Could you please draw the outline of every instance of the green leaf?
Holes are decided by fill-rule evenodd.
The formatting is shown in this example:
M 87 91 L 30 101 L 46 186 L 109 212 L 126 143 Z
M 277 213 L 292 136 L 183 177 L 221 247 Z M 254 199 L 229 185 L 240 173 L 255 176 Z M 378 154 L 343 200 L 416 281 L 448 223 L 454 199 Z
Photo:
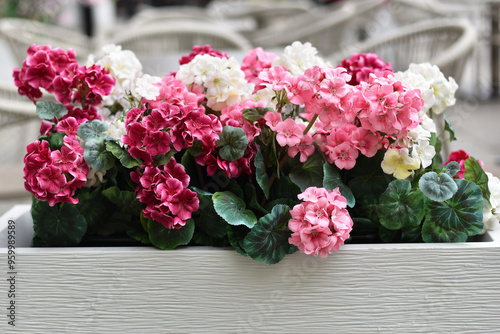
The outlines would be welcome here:
M 435 172 L 426 172 L 420 179 L 418 184 L 422 192 L 425 196 L 433 201 L 444 201 L 449 199 L 455 194 L 458 189 L 457 185 L 453 178 L 447 173 L 443 173 L 439 175 Z
M 451 124 L 451 123 L 446 116 L 446 115 L 443 114 L 445 123 L 444 131 L 448 131 L 450 137 L 450 141 L 456 141 L 457 139 L 455 135 L 455 132 Z
M 314 154 L 308 158 L 308 160 L 303 163 L 299 163 L 298 157 L 296 160 L 297 163 L 293 170 L 289 175 L 290 179 L 298 186 L 302 192 L 311 187 L 321 187 L 323 183 L 323 160 L 320 154 Z
M 332 165 L 327 162 L 325 162 L 323 166 L 324 176 L 323 183 L 323 187 L 326 189 L 332 190 L 338 187 L 341 194 L 345 197 L 347 201 L 347 205 L 352 208 L 355 204 L 355 198 L 350 188 L 345 185 L 342 180 L 339 173 Z
M 36 112 L 39 117 L 43 120 L 51 120 L 55 118 L 59 119 L 68 113 L 67 109 L 64 105 L 50 101 L 40 101 L 36 103 Z
M 249 207 L 263 214 L 268 214 L 268 211 L 263 208 L 259 203 L 257 199 L 256 190 L 253 184 L 251 183 L 246 183 L 244 187 L 245 194 L 245 198 L 247 202 L 249 205 Z
M 192 239 L 197 245 L 201 245 L 213 247 L 228 247 L 230 244 L 227 235 L 225 237 L 221 238 L 216 238 L 211 236 L 207 234 L 202 230 L 197 228 L 195 228 L 194 234 Z M 228 226 L 226 223 L 224 226 Z
M 479 233 L 483 227 L 483 208 L 484 204 L 481 190 L 475 183 L 464 180 L 456 180 L 458 186 L 458 190 L 452 198 L 443 202 L 428 201 L 426 215 L 422 230 L 422 237 L 425 242 L 465 242 L 468 237 Z
M 134 192 L 130 191 L 120 190 L 117 186 L 113 186 L 106 189 L 102 191 L 102 194 L 111 202 L 117 206 L 123 211 L 129 213 L 133 215 L 139 216 L 142 209 L 142 205 L 137 198 Z
M 183 227 L 178 229 L 168 229 L 164 227 L 161 223 L 151 220 L 148 221 L 149 239 L 153 245 L 161 249 L 166 250 L 170 250 L 182 245 L 187 245 L 191 240 L 194 234 L 195 224 L 193 220 L 189 219 Z
M 233 192 L 225 191 L 223 192 L 216 192 L 212 197 L 214 205 L 215 210 L 219 216 L 221 216 L 228 224 L 233 225 L 244 225 L 251 228 L 257 223 L 257 219 L 254 213 L 246 208 L 245 202 L 240 198 L 232 193 Z
M 98 234 L 99 228 L 107 223 L 113 213 L 113 205 L 102 193 L 102 187 L 98 187 L 91 192 L 80 193 L 77 197 L 79 202 L 76 206 L 78 210 L 85 218 L 87 222 L 87 234 L 91 235 L 94 234 Z
M 425 199 L 421 191 L 419 190 L 412 192 L 411 183 L 407 180 L 394 180 L 389 185 L 386 191 L 380 196 L 379 215 L 379 220 L 381 225 L 391 230 L 398 230 L 406 227 L 419 226 L 425 215 Z
M 116 157 L 125 168 L 129 168 L 130 169 L 141 166 L 142 163 L 141 160 L 133 157 L 123 148 L 116 142 L 114 141 L 110 140 L 106 141 L 106 150 L 111 153 L 114 157 Z
M 292 182 L 290 178 L 286 176 L 282 176 L 279 178 L 275 179 L 271 192 L 270 197 L 279 199 L 284 198 L 292 199 L 293 200 L 297 200 L 297 195 L 302 192 L 298 186 L 293 182 Z
M 88 121 L 80 125 L 78 129 L 77 134 L 80 138 L 86 141 L 94 138 L 101 137 L 106 137 L 105 133 L 108 129 L 108 124 L 99 120 L 95 119 L 96 120 Z
M 201 229 L 207 235 L 214 238 L 224 238 L 227 234 L 227 222 L 223 219 L 216 213 L 212 199 L 212 194 L 204 194 L 207 193 L 198 189 L 192 189 L 197 192 L 199 201 L 199 208 L 195 216 L 195 221 L 197 229 Z
M 465 179 L 478 185 L 482 192 L 484 197 L 488 202 L 490 199 L 490 191 L 488 185 L 489 180 L 487 175 L 478 161 L 475 158 L 471 157 L 465 161 L 464 164 L 465 169 L 464 178 Z
M 272 111 L 272 109 L 263 107 L 254 107 L 256 108 L 252 108 L 244 109 L 242 113 L 243 117 L 250 122 L 254 122 L 259 120 L 264 116 L 266 112 L 271 111 Z
M 459 163 L 455 161 L 450 161 L 446 166 L 446 172 L 449 176 L 454 177 L 460 170 L 461 169 Z
M 249 256 L 246 252 L 242 247 L 242 243 L 244 239 L 248 234 L 250 230 L 250 229 L 243 225 L 234 226 L 230 225 L 226 225 L 227 230 L 227 234 L 230 245 L 235 248 L 236 252 L 244 256 Z
M 271 212 L 259 219 L 258 223 L 253 227 L 243 241 L 242 246 L 252 259 L 269 264 L 275 264 L 282 260 L 290 251 L 291 246 L 288 241 L 289 237 L 291 236 L 291 232 L 288 228 L 288 222 L 291 218 L 289 207 L 284 205 L 278 205 L 273 208 Z
M 137 224 L 133 224 L 127 228 L 126 232 L 127 236 L 144 244 L 151 244 L 150 239 L 149 241 L 149 236 L 148 232 L 144 229 L 142 224 L 136 223 Z
M 57 150 L 59 150 L 62 146 L 64 142 L 64 137 L 67 135 L 63 132 L 56 132 L 47 137 L 47 141 L 49 142 L 49 146 L 52 151 Z
M 234 161 L 239 159 L 243 156 L 248 145 L 248 139 L 244 130 L 240 128 L 236 127 L 228 126 L 224 126 L 222 133 L 218 133 L 220 139 L 216 141 L 216 144 L 219 149 L 219 153 L 221 157 L 225 160 L 230 161 Z
M 107 150 L 107 146 L 105 138 L 98 137 L 86 142 L 84 154 L 84 158 L 87 164 L 92 168 L 96 170 L 108 170 L 114 166 L 115 159 L 113 155 Z
M 78 245 L 85 234 L 87 230 L 87 222 L 82 214 L 77 210 L 75 206 L 67 203 L 57 204 L 52 207 L 45 201 L 34 200 L 31 211 L 34 224 L 34 230 L 35 234 L 51 246 L 74 246 Z
M 264 193 L 265 197 L 269 198 L 270 185 L 269 178 L 269 177 L 266 172 L 266 168 L 261 150 L 259 149 L 256 154 L 254 161 L 254 165 L 256 170 L 256 179 L 258 184 Z
M 172 157 L 177 153 L 175 150 L 171 149 L 170 151 L 165 154 L 159 154 L 154 157 L 153 161 L 153 165 L 155 166 L 159 166 L 167 164 L 171 161 Z

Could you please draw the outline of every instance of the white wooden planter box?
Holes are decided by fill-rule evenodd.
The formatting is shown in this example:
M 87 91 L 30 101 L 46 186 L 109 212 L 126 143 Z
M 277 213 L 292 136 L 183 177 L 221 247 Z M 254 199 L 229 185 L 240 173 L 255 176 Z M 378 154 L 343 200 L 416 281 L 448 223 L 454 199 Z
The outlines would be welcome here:
M 2 268 L 0 280 L 0 333 L 33 333 L 371 333 L 500 333 L 500 232 L 487 233 L 481 242 L 454 244 L 378 244 L 346 245 L 338 252 L 324 259 L 296 253 L 273 266 L 255 262 L 232 251 L 203 247 L 195 247 L 164 251 L 149 247 L 79 248 L 28 248 L 32 232 L 29 206 L 14 206 L 0 221 Z M 15 222 L 16 233 L 15 296 L 15 329 L 8 324 L 10 283 L 7 264 L 6 232 L 9 219 Z

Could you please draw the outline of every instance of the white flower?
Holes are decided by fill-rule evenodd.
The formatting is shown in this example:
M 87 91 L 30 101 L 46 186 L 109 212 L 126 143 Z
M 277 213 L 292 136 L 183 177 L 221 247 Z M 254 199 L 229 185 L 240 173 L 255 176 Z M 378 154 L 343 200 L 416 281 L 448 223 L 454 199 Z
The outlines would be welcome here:
M 425 168 L 431 165 L 432 164 L 432 160 L 434 157 L 436 153 L 435 148 L 434 146 L 430 145 L 428 140 L 420 140 L 420 141 L 412 146 L 412 156 L 413 158 L 418 160 L 423 168 Z
M 485 173 L 488 177 L 488 187 L 490 191 L 490 204 L 485 199 L 485 205 L 483 211 L 483 216 L 484 230 L 494 230 L 500 227 L 500 180 L 492 174 L 488 172 Z
M 88 188 L 96 186 L 105 183 L 106 181 L 104 178 L 106 171 L 104 170 L 96 170 L 92 168 L 90 168 L 87 177 L 87 181 L 84 186 Z
M 305 70 L 314 66 L 321 66 L 319 67 L 332 66 L 327 62 L 325 62 L 322 58 L 318 56 L 318 52 L 316 48 L 311 45 L 311 43 L 307 42 L 303 44 L 300 42 L 296 41 L 285 48 L 283 54 L 275 59 L 272 64 L 272 66 L 284 66 L 294 76 L 304 74 Z
M 219 58 L 205 54 L 203 55 L 197 55 L 190 63 L 181 65 L 176 75 L 176 79 L 181 81 L 188 86 L 201 85 L 205 90 L 207 101 L 207 106 L 214 110 L 219 111 L 226 106 L 234 105 L 251 97 L 252 93 L 254 89 L 254 85 L 247 82 L 244 74 L 239 63 L 233 58 Z
M 434 114 L 441 114 L 446 108 L 456 104 L 455 94 L 458 88 L 456 81 L 450 76 L 447 80 L 444 75 L 436 65 L 432 65 L 428 63 L 422 63 L 418 64 L 412 63 L 407 71 L 403 72 L 399 72 L 395 75 L 398 80 L 402 80 L 408 83 L 414 89 L 420 89 L 424 102 L 424 106 L 419 115 L 426 113 L 430 108 Z
M 135 87 L 134 91 L 138 96 L 143 97 L 149 100 L 154 100 L 160 93 L 160 87 L 154 84 L 161 83 L 161 77 L 151 76 L 145 73 L 143 76 L 137 79 L 135 83 Z
M 104 133 L 109 137 L 118 140 L 121 146 L 122 144 L 122 139 L 123 135 L 127 134 L 127 130 L 126 129 L 125 124 L 121 117 L 108 122 L 108 130 Z

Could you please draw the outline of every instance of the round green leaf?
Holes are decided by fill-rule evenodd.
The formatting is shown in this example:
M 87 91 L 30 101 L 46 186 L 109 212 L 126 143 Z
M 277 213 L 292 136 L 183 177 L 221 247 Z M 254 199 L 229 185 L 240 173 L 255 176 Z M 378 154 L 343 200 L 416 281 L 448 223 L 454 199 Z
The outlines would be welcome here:
M 125 149 L 120 146 L 117 142 L 109 140 L 110 141 L 106 141 L 106 150 L 109 152 L 118 159 L 119 159 L 121 164 L 126 168 L 133 168 L 141 166 L 142 163 L 140 159 L 135 158 L 131 156 L 130 155 Z
M 153 245 L 161 249 L 166 250 L 174 249 L 179 246 L 183 245 L 187 245 L 191 240 L 193 236 L 195 227 L 194 221 L 190 218 L 183 227 L 179 229 L 168 229 L 164 227 L 161 223 L 151 220 L 148 221 L 148 227 L 149 239 Z
M 107 123 L 101 121 L 96 119 L 97 120 L 88 121 L 80 125 L 77 132 L 77 135 L 84 140 L 87 141 L 94 138 L 99 137 L 103 137 L 107 136 L 103 133 L 108 130 L 108 126 Z
M 244 225 L 251 228 L 257 223 L 257 219 L 254 213 L 246 208 L 245 202 L 240 198 L 233 193 L 228 191 L 222 192 L 216 192 L 212 197 L 215 210 L 219 216 L 221 216 L 228 224 L 233 225 Z
M 422 237 L 425 242 L 464 242 L 468 236 L 476 235 L 483 229 L 483 208 L 484 204 L 481 189 L 474 183 L 463 180 L 457 180 L 458 189 L 454 196 L 450 199 L 442 202 L 430 201 L 427 204 L 427 212 L 424 224 L 422 230 Z
M 269 178 L 269 177 L 266 172 L 266 168 L 263 156 L 263 155 L 260 148 L 256 154 L 254 161 L 256 180 L 258 184 L 264 193 L 265 197 L 269 198 L 270 185 Z
M 31 212 L 33 218 L 35 234 L 51 246 L 74 246 L 78 245 L 85 234 L 87 230 L 87 222 L 74 205 L 65 203 L 56 205 L 52 207 L 47 202 L 35 200 L 33 204 Z
M 59 119 L 60 118 L 68 113 L 67 109 L 64 105 L 50 101 L 40 101 L 36 103 L 36 112 L 39 117 L 44 120 L 51 120 L 55 118 Z
M 264 116 L 266 112 L 271 111 L 272 111 L 272 109 L 263 107 L 256 107 L 254 108 L 250 108 L 243 110 L 242 114 L 245 119 L 252 123 L 259 120 Z
M 92 139 L 85 144 L 84 157 L 86 163 L 92 168 L 96 170 L 107 170 L 113 167 L 115 158 L 108 150 L 107 152 L 106 142 L 105 138 L 99 137 Z
M 446 166 L 446 173 L 450 176 L 452 177 L 456 175 L 460 170 L 461 169 L 459 163 L 455 161 L 450 161 Z
M 379 214 L 379 218 L 381 225 L 391 230 L 401 229 L 406 227 L 419 226 L 425 215 L 425 199 L 421 191 L 416 191 L 412 192 L 411 183 L 407 180 L 394 180 L 389 185 L 386 191 L 380 196 Z
M 224 126 L 222 133 L 218 133 L 220 139 L 216 141 L 216 144 L 219 149 L 219 154 L 224 160 L 233 161 L 240 159 L 243 156 L 248 145 L 248 139 L 244 130 L 240 128 L 236 127 L 228 126 Z
M 287 228 L 289 219 L 291 219 L 290 208 L 285 205 L 276 205 L 270 213 L 260 218 L 257 224 L 250 231 L 243 241 L 242 246 L 252 259 L 269 264 L 273 264 L 277 263 L 283 259 L 285 255 L 290 253 L 290 245 L 288 240 L 291 235 L 291 231 Z
M 454 179 L 447 173 L 443 173 L 439 175 L 435 172 L 427 172 L 420 178 L 419 182 L 419 186 L 424 195 L 433 201 L 444 201 L 449 199 L 455 194 L 458 189 L 458 187 Z

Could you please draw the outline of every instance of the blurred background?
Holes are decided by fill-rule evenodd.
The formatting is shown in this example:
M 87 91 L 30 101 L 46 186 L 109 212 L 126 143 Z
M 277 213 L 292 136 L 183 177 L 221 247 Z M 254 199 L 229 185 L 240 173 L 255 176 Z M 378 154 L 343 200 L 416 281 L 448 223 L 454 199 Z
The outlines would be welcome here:
M 430 62 L 439 66 L 445 75 L 454 77 L 459 84 L 457 104 L 445 112 L 455 129 L 458 140 L 448 147 L 448 151 L 463 149 L 483 162 L 486 170 L 500 177 L 500 149 L 497 143 L 500 138 L 500 114 L 498 97 L 500 93 L 500 0 L 306 0 L 0 0 L 0 215 L 14 204 L 29 203 L 30 197 L 23 187 L 23 160 L 26 145 L 37 138 L 40 123 L 34 111 L 34 105 L 18 94 L 12 78 L 12 69 L 21 66 L 28 46 L 34 43 L 75 50 L 79 60 L 84 62 L 90 54 L 98 55 L 103 45 L 113 43 L 134 51 L 141 62 L 145 73 L 162 76 L 176 70 L 180 56 L 189 53 L 194 45 L 209 45 L 241 60 L 251 48 L 260 47 L 278 54 L 293 41 L 310 42 L 326 60 L 335 65 L 355 52 L 374 52 L 393 65 L 394 70 L 405 70 L 411 62 Z

